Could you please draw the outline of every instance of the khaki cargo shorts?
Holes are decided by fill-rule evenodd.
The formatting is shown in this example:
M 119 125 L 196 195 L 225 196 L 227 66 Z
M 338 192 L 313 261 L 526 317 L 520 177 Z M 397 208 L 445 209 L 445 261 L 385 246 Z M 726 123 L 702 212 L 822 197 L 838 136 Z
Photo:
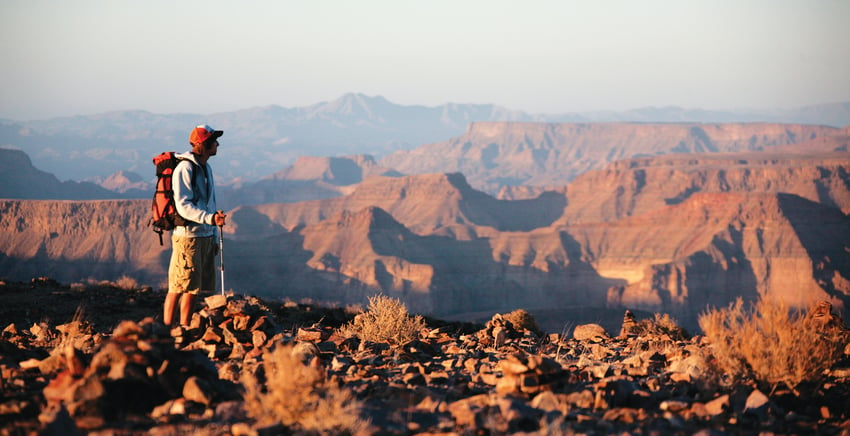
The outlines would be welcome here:
M 172 253 L 169 268 L 169 278 L 168 293 L 182 293 L 197 294 L 202 291 L 214 292 L 216 284 L 215 279 L 215 265 L 216 245 L 214 237 L 187 238 L 172 235 Z

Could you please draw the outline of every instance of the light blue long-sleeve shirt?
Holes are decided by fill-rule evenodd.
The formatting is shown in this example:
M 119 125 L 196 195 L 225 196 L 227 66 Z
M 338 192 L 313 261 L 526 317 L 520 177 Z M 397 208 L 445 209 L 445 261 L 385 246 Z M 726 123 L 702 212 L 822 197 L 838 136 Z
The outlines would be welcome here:
M 190 222 L 185 226 L 178 226 L 174 228 L 173 235 L 183 237 L 206 237 L 216 235 L 216 227 L 214 223 L 214 216 L 217 210 L 215 195 L 215 187 L 212 169 L 207 162 L 205 164 L 206 172 L 198 162 L 195 155 L 190 152 L 175 154 L 179 158 L 184 159 L 179 162 L 172 175 L 172 185 L 174 192 L 176 211 L 185 219 Z

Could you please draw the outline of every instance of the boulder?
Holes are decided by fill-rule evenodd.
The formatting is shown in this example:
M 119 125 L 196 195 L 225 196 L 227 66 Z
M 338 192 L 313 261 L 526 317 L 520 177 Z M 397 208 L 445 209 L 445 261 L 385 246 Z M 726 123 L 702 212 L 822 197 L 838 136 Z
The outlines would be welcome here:
M 610 334 L 599 324 L 592 323 L 590 324 L 584 324 L 576 326 L 573 332 L 574 339 L 581 341 L 600 341 L 607 340 L 611 338 Z

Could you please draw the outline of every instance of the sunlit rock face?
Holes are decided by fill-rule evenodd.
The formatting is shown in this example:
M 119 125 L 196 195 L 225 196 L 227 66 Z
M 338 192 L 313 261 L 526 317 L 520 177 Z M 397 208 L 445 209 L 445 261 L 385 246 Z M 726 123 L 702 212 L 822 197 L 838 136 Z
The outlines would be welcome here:
M 850 306 L 850 170 L 845 133 L 828 140 L 802 128 L 789 129 L 786 135 L 810 135 L 816 138 L 792 146 L 774 145 L 776 152 L 689 154 L 631 158 L 580 175 L 567 185 L 549 191 L 506 189 L 501 200 L 473 187 L 465 175 L 458 173 L 367 175 L 361 182 L 344 186 L 331 184 L 353 175 L 345 171 L 377 167 L 367 161 L 307 159 L 285 176 L 291 178 L 325 177 L 325 186 L 345 187 L 332 198 L 235 207 L 224 230 L 228 288 L 250 294 L 341 303 L 363 303 L 366 297 L 379 292 L 403 299 L 412 310 L 440 315 L 509 310 L 520 307 L 534 311 L 608 307 L 621 317 L 623 309 L 671 313 L 690 329 L 707 305 L 724 306 L 736 298 L 779 298 L 793 306 L 805 306 L 817 299 L 829 300 L 838 311 Z M 151 201 L 37 201 L 5 200 L 0 202 L 0 265 L 7 279 L 22 280 L 47 275 L 68 283 L 89 278 L 112 279 L 126 274 L 156 287 L 164 282 L 169 240 L 163 247 L 147 225 Z M 750 126 L 716 128 L 738 139 L 726 141 L 743 147 L 740 137 Z M 678 132 L 681 126 L 655 126 L 649 132 Z

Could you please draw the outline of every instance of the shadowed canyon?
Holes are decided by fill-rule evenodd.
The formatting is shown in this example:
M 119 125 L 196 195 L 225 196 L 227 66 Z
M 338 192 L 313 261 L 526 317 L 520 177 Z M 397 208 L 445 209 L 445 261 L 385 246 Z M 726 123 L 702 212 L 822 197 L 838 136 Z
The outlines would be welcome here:
M 569 313 L 580 322 L 620 322 L 623 309 L 669 313 L 687 328 L 696 330 L 696 318 L 708 306 L 724 306 L 739 296 L 749 301 L 761 295 L 801 307 L 828 299 L 840 312 L 850 306 L 850 159 L 847 129 L 802 125 L 758 124 L 581 124 L 473 123 L 462 137 L 393 154 L 377 161 L 368 156 L 300 159 L 295 165 L 258 182 L 221 188 L 221 203 L 228 207 L 231 221 L 225 228 L 226 286 L 241 294 L 341 303 L 361 303 L 377 292 L 402 299 L 412 311 L 447 317 L 489 317 L 493 312 L 524 308 L 537 315 L 547 330 L 558 331 Z M 164 284 L 169 245 L 161 246 L 148 225 L 150 200 L 7 200 L 0 201 L 0 270 L 4 279 L 17 281 L 45 275 L 66 282 L 129 276 L 156 287 Z M 24 153 L 1 150 L 19 160 L 4 170 L 3 196 L 13 198 L 70 198 L 68 183 L 49 179 L 54 197 L 40 195 L 33 170 Z M 18 185 L 29 195 L 14 194 L 10 180 L 29 181 Z

